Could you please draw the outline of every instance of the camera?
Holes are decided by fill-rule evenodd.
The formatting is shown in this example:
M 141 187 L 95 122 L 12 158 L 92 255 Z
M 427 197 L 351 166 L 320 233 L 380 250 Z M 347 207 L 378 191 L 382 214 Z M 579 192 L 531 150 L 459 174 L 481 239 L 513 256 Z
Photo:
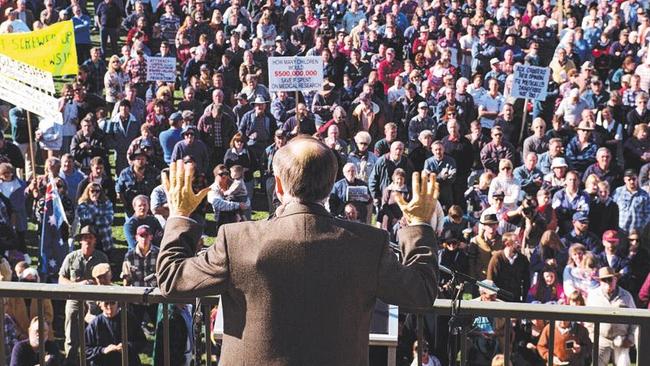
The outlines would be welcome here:
M 535 200 L 531 197 L 526 197 L 523 201 L 521 205 L 522 211 L 524 215 L 529 217 L 533 215 L 534 214 L 537 207 L 537 204 Z

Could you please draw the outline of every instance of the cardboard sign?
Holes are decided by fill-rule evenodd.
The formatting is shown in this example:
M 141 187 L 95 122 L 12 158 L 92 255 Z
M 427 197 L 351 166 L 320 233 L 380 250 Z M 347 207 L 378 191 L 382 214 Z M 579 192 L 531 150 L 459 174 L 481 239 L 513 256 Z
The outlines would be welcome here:
M 42 70 L 50 72 L 53 76 L 76 75 L 78 71 L 77 59 L 74 32 L 72 21 L 65 21 L 50 25 L 43 29 L 35 31 L 22 33 L 13 33 L 0 35 L 0 53 L 16 60 L 21 61 Z
M 311 56 L 307 57 L 270 57 L 268 62 L 269 92 L 288 91 L 308 91 L 321 90 L 323 82 L 323 62 L 321 56 Z
M 515 65 L 513 86 L 511 94 L 513 97 L 538 100 L 542 101 L 546 99 L 548 85 L 550 77 L 550 68 L 525 65 Z
M 176 59 L 172 57 L 147 57 L 147 81 L 155 81 L 176 82 Z

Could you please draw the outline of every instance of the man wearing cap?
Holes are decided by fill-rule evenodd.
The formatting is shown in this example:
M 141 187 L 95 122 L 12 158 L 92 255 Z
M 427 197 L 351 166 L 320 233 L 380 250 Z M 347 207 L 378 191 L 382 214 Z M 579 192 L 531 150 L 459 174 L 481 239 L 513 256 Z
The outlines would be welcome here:
M 416 116 L 412 118 L 408 124 L 408 146 L 409 150 L 412 150 L 419 145 L 418 137 L 420 133 L 425 130 L 433 131 L 435 122 L 429 115 L 430 110 L 428 105 L 424 100 L 418 104 L 418 112 Z
M 102 121 L 99 125 L 100 129 L 104 132 L 106 141 L 107 147 L 116 150 L 116 172 L 120 172 L 128 166 L 127 156 L 126 152 L 131 142 L 140 135 L 140 127 L 142 121 L 138 121 L 135 116 L 131 113 L 131 104 L 127 99 L 123 99 L 118 104 L 118 113 L 113 115 L 110 120 Z
M 129 249 L 124 258 L 120 277 L 123 281 L 123 286 L 150 287 L 157 287 L 156 274 L 156 263 L 159 251 L 158 247 L 153 245 L 154 234 L 149 225 L 144 224 L 137 227 L 135 236 L 136 244 L 134 248 Z M 145 312 L 149 317 L 149 321 L 155 323 L 156 320 L 157 304 L 144 305 L 138 304 L 133 306 L 134 314 L 136 319 L 139 323 L 143 323 Z
M 171 156 L 173 149 L 177 142 L 182 140 L 181 132 L 182 112 L 175 112 L 170 115 L 169 120 L 169 128 L 161 132 L 159 136 L 159 140 L 163 151 L 163 158 L 165 163 L 168 164 L 171 162 Z
M 483 147 L 480 152 L 480 160 L 484 169 L 491 171 L 494 175 L 498 174 L 500 161 L 504 159 L 510 160 L 511 162 L 515 161 L 515 157 L 516 149 L 510 142 L 505 140 L 503 136 L 503 129 L 499 126 L 495 126 L 490 129 L 492 140 Z
M 628 250 L 621 250 L 619 243 L 618 232 L 615 230 L 608 230 L 602 234 L 602 242 L 604 250 L 596 256 L 598 262 L 600 267 L 610 267 L 621 276 L 619 283 L 628 279 L 630 275 L 630 266 L 629 258 L 625 255 Z
M 102 251 L 95 250 L 96 236 L 92 226 L 83 226 L 75 238 L 80 244 L 80 249 L 73 251 L 66 256 L 59 272 L 59 284 L 81 284 L 90 285 L 96 283 L 92 277 L 92 272 L 95 266 L 101 263 L 108 263 L 108 258 Z M 78 349 L 79 345 L 78 332 L 78 312 L 82 310 L 80 301 L 72 300 L 67 300 L 65 308 L 65 348 L 66 358 L 75 365 L 78 360 Z
M 618 366 L 627 366 L 631 365 L 629 353 L 629 348 L 633 347 L 635 342 L 635 334 L 637 326 L 633 324 L 618 324 L 600 323 L 598 359 L 597 366 L 607 366 L 611 361 Z M 636 308 L 633 296 L 626 290 L 617 285 L 621 275 L 609 267 L 602 267 L 598 271 L 599 286 L 589 291 L 586 301 L 587 306 L 615 308 Z M 591 339 L 594 339 L 594 323 L 584 323 L 589 331 Z
M 245 114 L 253 109 L 253 105 L 248 102 L 248 96 L 244 93 L 240 93 L 236 97 L 236 103 L 233 109 L 233 113 L 235 116 L 235 121 L 238 126 L 242 119 Z M 278 98 L 273 101 L 275 102 Z
M 583 120 L 577 127 L 577 136 L 574 136 L 569 143 L 566 149 L 566 157 L 569 164 L 572 168 L 582 173 L 591 165 L 596 162 L 596 154 L 599 146 L 593 142 L 592 135 L 594 128 L 592 123 Z
M 208 149 L 205 143 L 199 138 L 197 126 L 187 125 L 182 129 L 181 136 L 184 138 L 174 146 L 171 157 L 172 161 L 180 160 L 190 155 L 198 168 L 199 167 L 201 172 L 207 174 L 210 170 L 210 157 Z
M 632 230 L 636 230 L 640 233 L 650 222 L 650 195 L 644 190 L 639 188 L 637 172 L 632 169 L 627 169 L 624 173 L 624 186 L 618 187 L 613 194 L 613 199 L 617 204 L 619 208 L 619 228 L 628 234 Z
M 601 253 L 603 249 L 603 246 L 599 237 L 589 230 L 589 218 L 587 214 L 581 211 L 577 211 L 571 216 L 572 229 L 569 233 L 562 237 L 562 241 L 567 248 L 576 243 L 583 244 L 587 249 L 595 254 Z
M 148 159 L 146 154 L 143 150 L 138 148 L 129 156 L 133 163 L 128 167 L 123 169 L 120 174 L 115 186 L 115 190 L 120 200 L 124 205 L 127 217 L 133 215 L 133 209 L 131 204 L 136 196 L 142 194 L 149 196 L 158 183 L 160 172 L 148 163 Z
M 214 166 L 223 162 L 224 156 L 229 147 L 229 143 L 232 138 L 237 132 L 237 127 L 234 121 L 229 114 L 224 113 L 225 104 L 217 104 L 212 106 L 209 113 L 204 114 L 200 117 L 196 128 L 199 132 L 201 140 L 206 147 L 210 147 L 208 150 L 210 166 Z

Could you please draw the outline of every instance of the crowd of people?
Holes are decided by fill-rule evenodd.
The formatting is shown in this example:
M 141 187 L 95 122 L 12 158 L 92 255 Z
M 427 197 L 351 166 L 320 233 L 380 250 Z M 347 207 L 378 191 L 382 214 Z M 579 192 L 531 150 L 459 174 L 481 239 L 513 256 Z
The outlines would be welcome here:
M 1 0 L 0 33 L 35 30 L 65 20 L 73 21 L 79 69 L 74 81 L 63 85 L 59 95 L 63 123 L 41 120 L 32 138 L 27 128 L 28 111 L 15 107 L 2 109 L 7 136 L 0 136 L 0 244 L 7 252 L 4 280 L 93 284 L 156 287 L 156 257 L 169 211 L 160 177 L 171 161 L 181 160 L 196 167 L 195 190 L 211 187 L 206 201 L 191 215 L 212 236 L 221 225 L 252 219 L 253 210 L 273 214 L 279 203 L 274 191 L 273 155 L 294 136 L 307 134 L 323 141 L 337 155 L 338 179 L 325 206 L 334 217 L 380 226 L 397 242 L 398 229 L 405 225 L 396 196 L 410 197 L 411 173 L 422 170 L 435 173 L 441 189 L 433 222 L 440 264 L 492 283 L 515 296 L 505 301 L 622 307 L 648 307 L 650 299 L 650 105 L 650 8 L 645 1 L 455 0 L 320 0 L 251 1 L 231 0 L 94 0 L 93 4 L 78 0 Z M 532 319 L 506 324 L 499 319 L 477 317 L 471 325 L 470 365 L 485 365 L 510 346 L 516 365 L 541 365 L 551 356 L 556 364 L 583 365 L 590 361 L 594 328 L 589 324 L 560 321 L 555 325 L 554 354 L 549 354 L 549 324 Z M 65 361 L 59 359 L 55 342 L 47 343 L 49 362 L 76 363 L 79 313 L 86 313 L 85 355 L 93 365 L 115 364 L 123 345 L 119 331 L 118 304 L 108 301 L 98 305 L 72 301 L 45 314 L 49 333 L 65 333 Z M 80 248 L 36 274 L 21 255 L 39 244 L 28 240 L 28 222 L 45 225 L 48 184 L 57 188 L 67 220 L 62 239 Z M 268 91 L 268 57 L 319 56 L 323 61 L 323 85 L 320 91 Z M 20 360 L 36 359 L 33 333 L 34 301 L 24 299 L 7 305 L 7 345 Z M 597 365 L 629 365 L 634 356 L 635 326 L 602 324 Z M 512 96 L 514 69 L 519 64 L 546 67 L 551 70 L 546 100 L 526 100 Z M 143 332 L 156 334 L 158 308 L 134 304 L 129 356 L 144 346 Z M 175 57 L 178 73 L 177 82 L 147 81 L 147 57 Z M 446 329 L 428 329 L 425 365 L 446 364 Z M 191 339 L 191 306 L 171 306 L 175 319 Z M 414 347 L 407 326 L 401 341 L 398 364 L 411 364 Z M 128 252 L 115 247 L 115 212 L 125 212 L 123 229 Z M 194 343 L 177 344 L 178 364 L 189 364 Z M 495 293 L 484 289 L 469 289 L 478 301 L 497 301 Z M 453 297 L 455 288 L 444 275 L 439 282 L 442 296 Z M 516 330 L 513 343 L 506 345 L 502 334 L 507 325 Z M 65 329 L 54 329 L 56 312 L 65 314 Z M 32 164 L 31 147 L 45 171 Z M 91 38 L 99 34 L 100 46 L 93 48 Z M 34 364 L 8 359 L 12 365 Z

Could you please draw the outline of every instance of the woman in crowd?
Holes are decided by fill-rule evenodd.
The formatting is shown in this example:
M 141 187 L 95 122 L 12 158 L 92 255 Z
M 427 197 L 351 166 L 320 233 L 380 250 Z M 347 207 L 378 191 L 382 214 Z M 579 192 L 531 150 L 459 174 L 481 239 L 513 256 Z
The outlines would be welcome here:
M 242 166 L 244 170 L 244 180 L 246 187 L 249 200 L 252 200 L 254 191 L 254 186 L 253 173 L 257 168 L 256 159 L 254 159 L 248 149 L 246 148 L 242 134 L 238 132 L 232 138 L 230 142 L 230 149 L 225 153 L 224 160 L 225 166 L 229 169 L 236 165 Z M 245 214 L 250 221 L 250 210 Z
M 562 284 L 558 281 L 557 268 L 553 265 L 545 265 L 543 269 L 538 274 L 536 283 L 529 289 L 527 297 L 527 302 L 531 302 L 548 303 L 550 302 L 566 304 L 566 300 Z
M 109 60 L 108 69 L 104 77 L 105 99 L 109 110 L 113 110 L 114 105 L 119 101 L 124 98 L 124 86 L 130 80 L 127 74 L 123 72 L 119 57 L 116 55 L 112 55 Z
M 100 250 L 107 254 L 113 249 L 112 226 L 114 214 L 113 204 L 107 197 L 100 184 L 93 182 L 86 186 L 78 202 L 77 211 L 77 215 L 79 222 L 79 227 L 83 227 L 90 224 L 94 227 L 97 238 L 96 249 Z
M 406 173 L 402 168 L 397 168 L 392 175 L 391 182 L 383 191 L 381 204 L 377 218 L 377 222 L 381 223 L 382 229 L 390 231 L 393 227 L 402 217 L 402 213 L 397 204 L 395 198 L 396 194 L 402 194 L 407 201 L 410 200 L 410 194 L 406 182 Z

